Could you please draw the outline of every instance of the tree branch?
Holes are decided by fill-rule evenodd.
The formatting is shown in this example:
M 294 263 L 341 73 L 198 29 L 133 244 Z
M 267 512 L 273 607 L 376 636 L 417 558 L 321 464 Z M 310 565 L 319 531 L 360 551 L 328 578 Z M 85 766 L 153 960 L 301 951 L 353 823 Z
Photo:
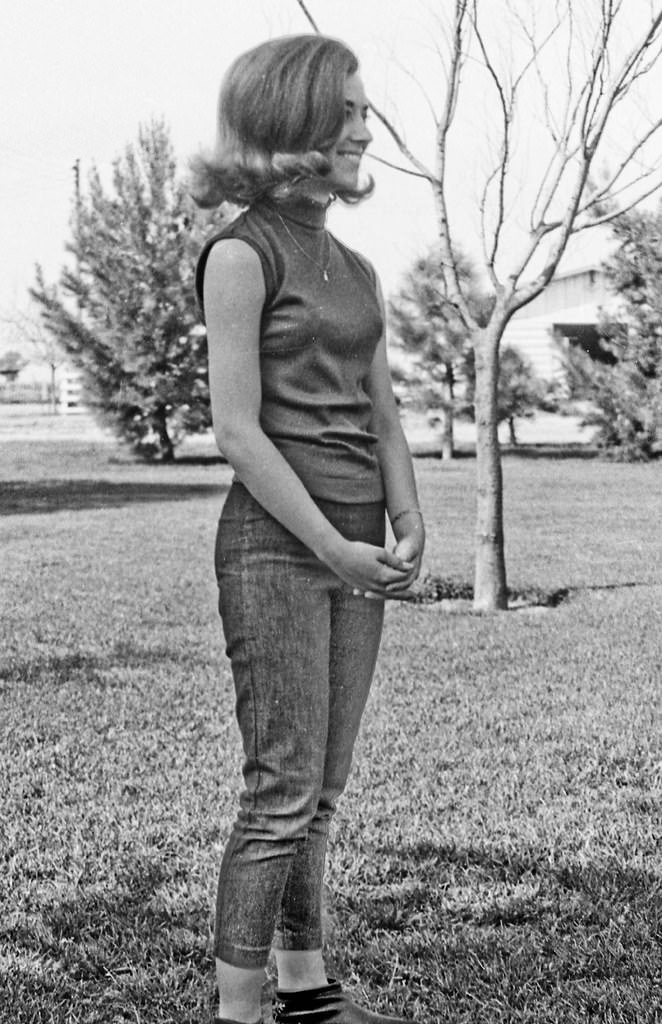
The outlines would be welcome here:
M 375 116 L 386 129 L 402 154 L 406 157 L 417 171 L 420 176 L 428 180 L 431 184 L 435 184 L 436 180 L 434 173 L 421 161 L 415 156 L 392 123 L 380 109 L 371 102 L 369 104 L 370 109 Z
M 590 208 L 602 203 L 608 202 L 614 199 L 624 191 L 655 173 L 659 173 L 659 168 L 650 168 L 638 175 L 631 181 L 615 189 L 616 184 L 626 170 L 633 162 L 636 155 L 656 133 L 662 129 L 662 118 L 653 125 L 649 129 L 632 147 L 628 153 L 621 161 L 617 169 L 600 189 L 593 193 L 588 201 L 578 209 L 578 214 L 586 213 Z
M 610 223 L 639 205 L 644 201 L 662 189 L 662 181 L 660 181 L 645 191 L 639 194 L 623 206 L 594 219 L 588 220 L 582 223 L 573 225 L 571 233 L 576 234 L 594 227 Z
M 593 155 L 603 135 L 606 124 L 616 104 L 631 88 L 633 84 L 640 76 L 638 67 L 644 56 L 654 44 L 662 27 L 662 11 L 654 17 L 649 28 L 640 42 L 634 46 L 626 57 L 614 79 L 614 83 L 611 89 L 606 91 L 603 109 L 599 116 L 597 106 L 591 119 L 589 130 L 594 127 L 594 134 L 592 139 L 587 139 L 587 148 Z
M 487 251 L 487 240 L 483 230 L 483 243 L 485 251 L 487 269 L 493 284 L 498 285 L 494 268 L 499 241 L 505 218 L 505 182 L 509 167 L 510 149 L 510 131 L 514 109 L 515 93 L 513 88 L 509 100 L 507 100 L 504 87 L 488 54 L 483 37 L 478 25 L 478 7 L 477 0 L 473 1 L 472 26 L 482 54 L 485 67 L 492 80 L 497 93 L 502 119 L 502 141 L 499 165 L 486 184 L 481 205 L 481 221 L 484 225 L 484 215 L 489 186 L 493 180 L 497 180 L 497 215 L 492 237 L 491 248 Z
M 476 329 L 477 323 L 463 294 L 453 250 L 451 238 L 446 197 L 446 174 L 448 137 L 456 110 L 463 63 L 463 34 L 468 8 L 469 0 L 455 0 L 455 6 L 451 55 L 445 102 L 440 121 L 437 138 L 438 164 L 438 173 L 433 185 L 439 216 L 440 241 L 442 258 L 442 269 L 446 291 L 449 301 L 456 308 L 459 315 L 470 329 Z
M 518 92 L 528 73 L 534 68 L 539 81 L 543 81 L 540 66 L 540 56 L 559 31 L 561 23 L 557 4 L 557 16 L 550 29 L 540 41 L 535 40 L 534 35 L 518 12 L 508 2 L 508 9 L 525 36 L 531 51 L 529 58 L 523 62 L 507 91 L 490 55 L 478 24 L 478 0 L 474 0 L 472 24 L 482 54 L 484 65 L 490 76 L 496 89 L 502 116 L 503 136 L 499 164 L 487 178 L 481 199 L 481 221 L 483 247 L 487 269 L 494 286 L 498 288 L 498 281 L 494 270 L 506 216 L 506 186 L 510 165 L 512 132 L 515 116 Z M 493 232 L 491 249 L 487 252 L 486 221 L 485 215 L 491 184 L 498 179 L 497 217 Z M 549 104 L 546 98 L 547 112 L 549 116 Z M 548 126 L 551 119 L 547 116 Z
M 609 200 L 608 187 L 612 188 L 636 154 L 662 125 L 662 119 L 654 125 L 634 145 L 606 186 L 582 207 L 582 200 L 593 159 L 615 105 L 630 88 L 637 75 L 643 56 L 654 43 L 662 24 L 662 13 L 656 15 L 640 42 L 631 49 L 614 78 L 611 87 L 606 86 L 604 77 L 608 56 L 606 48 L 614 26 L 613 21 L 622 4 L 603 0 L 603 23 L 601 27 L 600 42 L 593 51 L 594 55 L 588 81 L 588 87 L 582 90 L 579 103 L 583 106 L 580 136 L 583 142 L 580 163 L 564 217 L 552 222 L 539 221 L 531 237 L 531 243 L 510 280 L 518 281 L 538 248 L 543 237 L 557 231 L 559 235 L 541 273 L 529 286 L 514 291 L 509 307 L 513 311 L 530 301 L 546 287 L 556 270 L 571 234 L 612 221 L 623 210 L 610 211 L 603 216 L 584 223 L 577 223 L 578 216 L 600 200 Z M 554 183 L 548 194 L 544 209 L 548 209 L 559 187 L 570 158 L 565 154 Z M 630 209 L 662 187 L 662 181 L 634 198 L 625 209 Z
M 430 178 L 428 174 L 403 167 L 376 155 L 376 154 L 368 152 L 364 154 L 366 158 L 371 159 L 402 173 L 421 178 L 429 182 Z
M 315 33 L 320 34 L 320 30 L 305 4 L 304 0 L 296 0 L 301 10 L 313 29 Z
M 374 115 L 386 129 L 400 151 L 416 169 L 417 175 L 425 179 L 433 185 L 435 184 L 435 176 L 413 153 L 395 127 L 385 114 L 370 101 L 369 106 Z M 296 0 L 299 6 L 315 33 L 321 34 L 319 27 L 310 13 L 304 0 Z M 380 158 L 374 158 L 396 169 L 402 170 Z

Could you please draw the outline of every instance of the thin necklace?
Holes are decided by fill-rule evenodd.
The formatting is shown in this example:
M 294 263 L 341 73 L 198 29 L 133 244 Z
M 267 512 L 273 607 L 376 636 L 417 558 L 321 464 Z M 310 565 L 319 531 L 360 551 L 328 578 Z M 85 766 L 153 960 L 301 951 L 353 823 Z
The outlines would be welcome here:
M 331 251 L 330 244 L 326 230 L 323 237 L 327 247 L 327 256 L 324 266 L 316 261 L 300 244 L 288 228 L 286 223 L 280 213 L 276 211 L 279 219 L 285 231 L 297 249 L 305 258 L 319 269 L 323 276 L 323 280 L 328 283 L 329 281 L 329 269 L 331 257 Z

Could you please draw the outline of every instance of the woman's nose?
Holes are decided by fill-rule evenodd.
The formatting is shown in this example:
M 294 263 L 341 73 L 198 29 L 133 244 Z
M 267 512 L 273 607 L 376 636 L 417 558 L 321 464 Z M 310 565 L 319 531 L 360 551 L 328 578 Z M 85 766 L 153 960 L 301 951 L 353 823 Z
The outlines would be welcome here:
M 355 140 L 367 145 L 373 140 L 373 136 L 364 118 L 359 116 L 353 126 L 352 137 Z

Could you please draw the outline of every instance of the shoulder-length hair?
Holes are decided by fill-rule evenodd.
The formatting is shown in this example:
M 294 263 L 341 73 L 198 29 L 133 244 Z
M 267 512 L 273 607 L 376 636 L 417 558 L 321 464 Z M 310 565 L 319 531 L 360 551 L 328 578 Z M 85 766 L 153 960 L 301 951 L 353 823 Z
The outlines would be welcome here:
M 336 143 L 341 133 L 345 115 L 345 85 L 347 77 L 358 71 L 358 60 L 346 45 L 334 39 L 317 35 L 299 35 L 278 38 L 265 42 L 237 58 L 225 75 L 219 95 L 216 144 L 210 154 L 199 154 L 191 160 L 191 194 L 198 205 L 205 208 L 215 207 L 226 201 L 246 206 L 260 198 L 283 198 L 296 192 L 298 185 L 307 180 L 322 180 L 331 168 L 325 153 Z M 358 190 L 337 190 L 337 196 L 348 202 L 357 201 L 372 192 L 374 186 L 371 178 L 366 187 Z

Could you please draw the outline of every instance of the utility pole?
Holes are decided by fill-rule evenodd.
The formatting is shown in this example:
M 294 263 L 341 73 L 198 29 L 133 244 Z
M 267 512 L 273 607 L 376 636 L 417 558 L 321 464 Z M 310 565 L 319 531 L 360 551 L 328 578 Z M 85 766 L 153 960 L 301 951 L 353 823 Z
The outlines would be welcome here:
M 80 161 L 80 158 L 76 157 L 72 168 L 74 175 L 75 203 L 75 223 L 76 245 L 76 258 L 78 279 L 80 279 L 80 231 L 81 209 Z M 80 296 L 77 297 L 77 304 L 79 319 L 81 314 L 81 309 Z
M 76 158 L 73 166 L 75 190 L 75 200 L 77 224 L 77 229 L 79 226 L 81 197 L 80 184 L 80 158 Z

